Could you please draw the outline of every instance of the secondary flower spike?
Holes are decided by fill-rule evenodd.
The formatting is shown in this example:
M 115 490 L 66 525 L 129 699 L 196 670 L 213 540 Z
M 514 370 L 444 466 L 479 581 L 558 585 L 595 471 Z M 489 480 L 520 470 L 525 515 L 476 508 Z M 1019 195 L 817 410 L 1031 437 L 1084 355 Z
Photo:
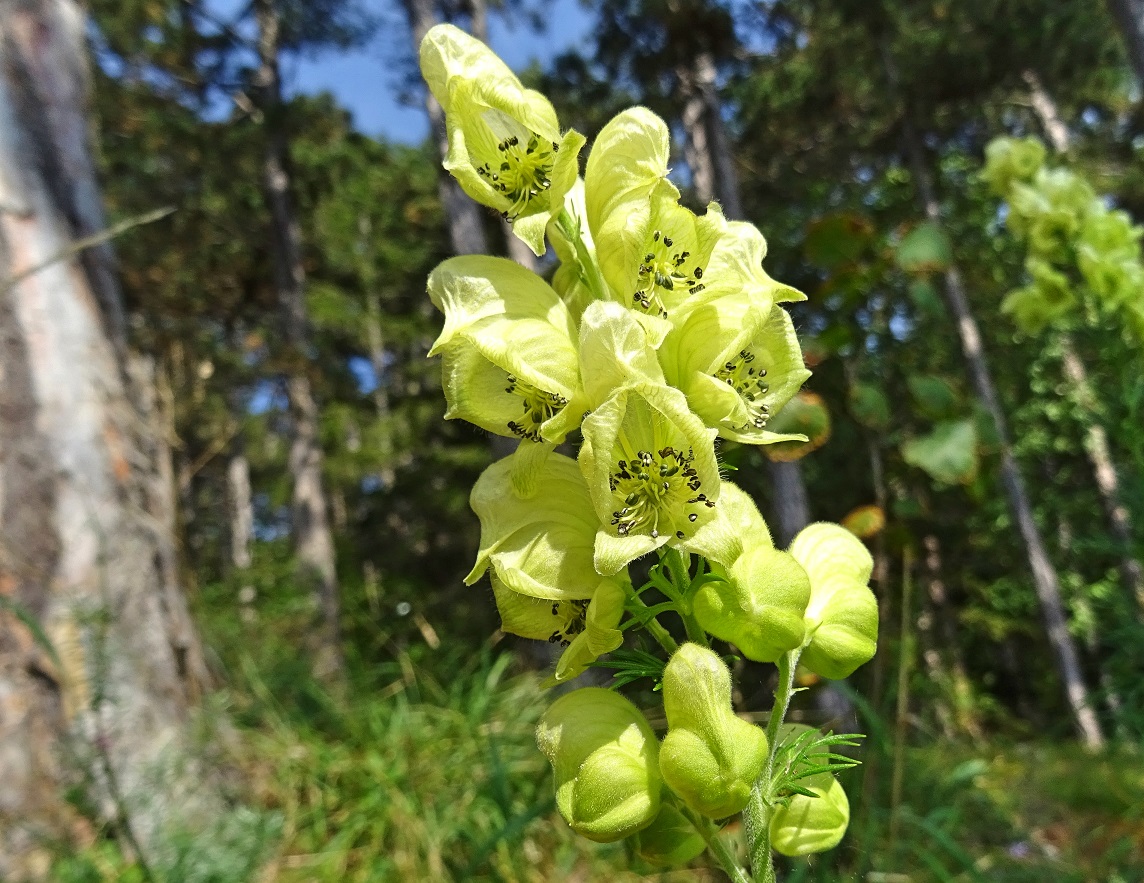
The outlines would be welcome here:
M 586 139 L 572 129 L 562 135 L 556 113 L 548 99 L 538 92 L 525 88 L 511 70 L 485 45 L 454 26 L 442 23 L 429 30 L 420 47 L 420 69 L 431 91 L 445 112 L 449 147 L 444 165 L 471 198 L 500 212 L 512 223 L 514 232 L 538 255 L 544 254 L 544 227 L 564 206 L 564 199 L 578 175 L 578 154 Z

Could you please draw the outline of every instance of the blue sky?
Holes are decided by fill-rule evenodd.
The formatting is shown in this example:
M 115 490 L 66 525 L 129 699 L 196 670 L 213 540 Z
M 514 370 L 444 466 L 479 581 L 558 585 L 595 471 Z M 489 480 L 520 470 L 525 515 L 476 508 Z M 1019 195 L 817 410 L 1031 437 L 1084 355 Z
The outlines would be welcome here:
M 407 143 L 417 143 L 427 136 L 428 125 L 423 105 L 403 106 L 399 101 L 404 69 L 400 60 L 409 56 L 407 23 L 395 3 L 387 3 L 378 37 L 368 47 L 345 53 L 326 53 L 315 59 L 292 60 L 284 69 L 287 88 L 293 93 L 331 92 L 341 104 L 352 111 L 357 128 L 365 133 Z M 541 35 L 522 25 L 510 30 L 502 19 L 494 13 L 490 17 L 490 45 L 514 70 L 521 70 L 537 58 L 543 63 L 546 58 L 586 43 L 592 20 L 576 0 L 551 0 L 545 6 L 547 22 L 546 32 Z

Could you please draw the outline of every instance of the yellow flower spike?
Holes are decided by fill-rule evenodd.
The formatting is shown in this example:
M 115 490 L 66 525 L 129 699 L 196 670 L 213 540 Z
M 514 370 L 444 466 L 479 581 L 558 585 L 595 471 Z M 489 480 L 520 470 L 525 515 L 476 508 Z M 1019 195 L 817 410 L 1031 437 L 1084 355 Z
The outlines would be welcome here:
M 574 831 L 597 842 L 612 842 L 630 836 L 651 824 L 660 811 L 662 782 L 658 767 L 658 741 L 640 710 L 620 694 L 601 688 L 581 688 L 558 698 L 543 715 L 537 728 L 537 745 L 553 766 L 557 808 Z
M 831 772 L 824 772 L 799 780 L 798 784 L 817 796 L 810 797 L 796 793 L 774 808 L 769 827 L 772 847 L 783 856 L 803 856 L 830 850 L 839 844 L 847 829 L 850 817 L 849 802 L 844 790 Z M 779 744 L 788 744 L 814 728 L 800 724 L 784 724 L 780 729 Z
M 616 573 L 629 562 L 666 544 L 687 552 L 696 552 L 715 561 L 727 557 L 729 545 L 737 542 L 714 512 L 721 483 L 713 446 L 714 430 L 709 430 L 688 410 L 685 397 L 677 390 L 663 385 L 641 382 L 620 388 L 583 421 L 584 440 L 578 459 L 601 527 L 596 536 L 595 568 L 605 576 Z
M 626 597 L 623 588 L 613 580 L 603 580 L 590 601 L 585 599 L 554 601 L 527 596 L 514 591 L 505 585 L 494 568 L 490 573 L 494 597 L 504 632 L 535 640 L 544 640 L 565 648 L 557 664 L 555 674 L 545 681 L 544 687 L 549 687 L 575 678 L 600 656 L 618 648 L 622 644 L 623 634 L 617 627 L 621 618 Z
M 731 675 L 723 661 L 713 651 L 687 642 L 672 657 L 666 667 L 663 679 L 664 705 L 669 727 L 660 749 L 659 765 L 664 782 L 695 811 L 710 818 L 725 818 L 742 810 L 749 800 L 753 784 L 764 766 L 767 755 L 767 738 L 763 729 L 739 718 L 734 712 L 731 700 Z
M 790 555 L 802 566 L 810 580 L 811 592 L 805 614 L 806 640 L 800 660 L 812 672 L 829 679 L 844 678 L 873 657 L 877 647 L 878 615 L 877 599 L 867 585 L 873 568 L 873 561 L 865 545 L 850 532 L 836 524 L 816 523 L 805 528 L 796 536 L 789 549 Z
M 444 164 L 471 198 L 500 212 L 512 223 L 514 233 L 538 255 L 544 254 L 544 235 L 547 224 L 561 209 L 578 173 L 578 154 L 586 139 L 572 129 L 561 135 L 558 119 L 550 101 L 538 92 L 524 88 L 518 78 L 488 47 L 452 25 L 444 24 L 430 28 L 420 47 L 421 71 L 430 89 L 445 111 L 449 150 Z
M 575 326 L 566 306 L 542 279 L 508 259 L 474 255 L 452 258 L 439 265 L 430 276 L 428 288 L 432 301 L 445 315 L 445 326 L 429 353 L 443 355 L 443 384 L 448 406 L 445 418 L 466 420 L 493 433 L 537 442 L 560 443 L 579 423 L 585 407 L 579 380 L 579 361 Z
M 766 429 L 767 421 L 791 399 L 809 376 L 792 322 L 781 306 L 762 308 L 744 294 L 730 294 L 692 309 L 673 327 L 659 353 L 668 382 L 684 391 L 692 409 L 724 438 L 748 444 L 766 444 L 783 441 L 805 441 L 805 435 L 775 433 Z
M 515 491 L 512 479 L 513 464 L 507 459 L 491 464 L 480 476 L 471 493 L 470 503 L 482 526 L 477 562 L 464 581 L 471 586 L 491 564 L 506 587 L 529 597 L 560 601 L 591 599 L 603 580 L 593 566 L 596 533 L 599 525 L 586 484 L 575 461 L 558 453 L 551 453 L 537 477 L 537 492 L 526 500 Z

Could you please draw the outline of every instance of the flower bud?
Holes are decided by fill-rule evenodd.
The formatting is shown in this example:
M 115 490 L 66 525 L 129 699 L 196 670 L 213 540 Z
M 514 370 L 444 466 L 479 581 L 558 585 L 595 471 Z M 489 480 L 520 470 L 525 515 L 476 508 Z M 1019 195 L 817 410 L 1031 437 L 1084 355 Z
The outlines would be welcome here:
M 681 865 L 699 856 L 706 848 L 704 840 L 678 808 L 665 803 L 653 822 L 633 837 L 633 842 L 640 857 L 651 864 L 658 866 Z
M 678 650 L 667 665 L 663 680 L 664 703 L 669 729 L 660 751 L 660 770 L 666 783 L 695 811 L 712 818 L 726 818 L 746 807 L 755 781 L 764 766 L 767 753 L 767 739 L 763 730 L 736 717 L 731 704 L 731 678 L 727 667 L 715 653 L 688 642 Z
M 877 600 L 867 585 L 873 566 L 872 559 L 864 544 L 847 530 L 836 524 L 818 523 L 807 527 L 796 536 L 790 547 L 790 553 L 806 572 L 810 581 L 811 592 L 805 615 L 807 639 L 800 660 L 812 672 L 829 679 L 841 679 L 872 658 L 877 646 L 878 618 Z
M 799 785 L 817 795 L 813 798 L 798 794 L 793 795 L 788 801 L 776 807 L 772 815 L 769 828 L 772 847 L 781 854 L 788 856 L 802 856 L 829 850 L 838 844 L 846 831 L 850 816 L 848 799 L 843 788 L 831 773 L 824 772 L 799 780 Z M 812 728 L 804 725 L 788 724 L 782 727 L 779 738 L 781 743 L 789 743 Z
M 702 586 L 693 600 L 693 610 L 701 625 L 709 634 L 734 644 L 749 659 L 760 662 L 774 662 L 785 653 L 800 646 L 804 640 L 805 630 L 803 617 L 811 592 L 810 582 L 805 571 L 791 555 L 766 545 L 756 545 L 744 552 L 729 569 L 726 581 L 711 581 Z
M 574 831 L 596 842 L 611 842 L 625 838 L 649 825 L 660 811 L 661 780 L 657 765 L 658 745 L 653 731 L 640 711 L 622 695 L 602 688 L 585 688 L 566 694 L 551 705 L 542 717 L 537 728 L 537 745 L 553 766 L 558 810 Z

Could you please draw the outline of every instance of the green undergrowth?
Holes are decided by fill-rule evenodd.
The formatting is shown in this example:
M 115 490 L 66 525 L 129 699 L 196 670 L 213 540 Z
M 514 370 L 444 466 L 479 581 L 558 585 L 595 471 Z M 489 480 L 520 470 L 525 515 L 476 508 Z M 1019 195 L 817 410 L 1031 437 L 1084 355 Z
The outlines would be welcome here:
M 271 628 L 264 610 L 252 621 L 206 617 L 208 634 L 225 687 L 216 702 L 233 728 L 228 759 L 246 788 L 246 805 L 234 810 L 233 826 L 248 826 L 230 863 L 199 842 L 153 876 L 168 883 L 362 883 L 369 881 L 714 881 L 724 879 L 718 870 L 696 866 L 669 872 L 652 870 L 620 844 L 596 845 L 573 835 L 554 810 L 550 769 L 534 744 L 534 725 L 550 698 L 539 686 L 542 677 L 498 644 L 469 647 L 448 641 L 432 649 L 417 626 L 396 625 L 351 663 L 347 688 L 335 695 L 316 685 L 281 619 Z M 846 774 L 854 812 L 851 828 L 840 849 L 815 861 L 787 861 L 783 883 L 937 883 L 991 881 L 1002 883 L 1132 883 L 1144 879 L 1144 764 L 1139 753 L 1120 748 L 1098 757 L 1062 743 L 915 744 L 895 759 L 887 725 L 867 712 L 865 765 Z M 115 846 L 109 834 L 78 854 L 61 855 L 51 878 L 62 883 L 147 880 Z M 891 785 L 895 765 L 900 766 L 901 789 L 895 806 Z M 259 871 L 250 870 L 251 855 L 262 856 Z

